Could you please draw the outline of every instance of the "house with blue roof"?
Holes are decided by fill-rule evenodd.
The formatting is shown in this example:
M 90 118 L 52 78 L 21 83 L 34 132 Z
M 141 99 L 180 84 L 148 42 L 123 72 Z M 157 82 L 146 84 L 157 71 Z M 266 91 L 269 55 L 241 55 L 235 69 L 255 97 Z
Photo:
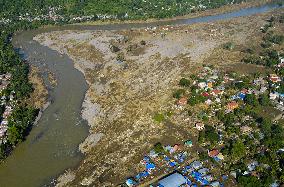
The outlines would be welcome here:
M 202 167 L 202 163 L 199 161 L 195 161 L 190 164 L 194 169 L 198 169 Z

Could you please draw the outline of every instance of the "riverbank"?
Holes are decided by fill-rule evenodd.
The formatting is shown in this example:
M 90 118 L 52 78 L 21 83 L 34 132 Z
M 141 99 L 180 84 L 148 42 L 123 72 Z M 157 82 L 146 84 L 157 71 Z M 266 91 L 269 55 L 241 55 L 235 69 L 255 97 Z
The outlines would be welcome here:
M 218 8 L 199 11 L 182 16 L 177 16 L 173 18 L 157 19 L 137 20 L 106 20 L 88 21 L 81 23 L 76 23 L 72 25 L 100 25 L 119 24 L 123 24 L 127 23 L 128 24 L 143 23 L 147 23 L 164 22 L 177 20 L 182 19 L 188 19 L 200 17 L 211 16 L 217 15 L 239 10 L 242 9 L 248 8 L 261 6 L 266 4 L 275 2 L 275 0 L 250 0 L 252 1 L 236 4 L 224 5 Z
M 250 38 L 255 38 L 255 30 L 263 25 L 265 19 L 271 17 L 271 13 L 211 23 L 201 23 L 188 26 L 166 27 L 159 27 L 154 30 L 139 29 L 116 31 L 58 31 L 40 35 L 34 38 L 40 43 L 69 56 L 74 62 L 76 68 L 83 72 L 90 87 L 85 98 L 83 115 L 89 121 L 91 137 L 89 143 L 80 146 L 87 155 L 77 170 L 67 177 L 70 182 L 64 180 L 64 184 L 73 185 L 116 185 L 135 170 L 135 165 L 139 162 L 138 157 L 156 142 L 161 141 L 170 144 L 193 136 L 188 130 L 188 124 L 181 119 L 175 119 L 181 126 L 176 129 L 155 124 L 152 119 L 154 114 L 168 108 L 166 104 L 172 101 L 171 90 L 179 79 L 184 75 L 189 73 L 199 67 L 202 63 L 213 64 L 218 66 L 238 63 L 242 57 L 242 50 L 237 50 L 234 55 L 224 61 L 223 57 L 218 55 L 213 58 L 211 54 L 215 51 L 223 51 L 223 43 L 232 42 L 241 48 L 247 45 Z M 110 48 L 113 44 L 120 50 L 116 51 Z
M 41 110 L 42 112 L 45 108 L 46 110 L 46 105 L 48 105 L 48 92 L 41 74 L 38 68 L 34 66 L 31 66 L 30 69 L 29 77 L 30 83 L 32 83 L 34 89 L 30 97 L 27 102 L 32 106 L 33 106 L 36 108 Z

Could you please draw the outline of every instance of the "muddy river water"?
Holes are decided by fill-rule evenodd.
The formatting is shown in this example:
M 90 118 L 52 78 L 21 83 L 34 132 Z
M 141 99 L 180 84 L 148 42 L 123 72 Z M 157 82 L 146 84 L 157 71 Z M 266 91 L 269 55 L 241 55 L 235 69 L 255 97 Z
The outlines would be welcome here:
M 86 82 L 82 73 L 75 69 L 71 60 L 65 55 L 60 55 L 59 53 L 41 45 L 32 39 L 38 34 L 58 30 L 116 30 L 161 25 L 170 25 L 191 24 L 201 22 L 209 22 L 242 16 L 246 16 L 265 12 L 275 8 L 279 8 L 279 5 L 273 4 L 258 7 L 243 9 L 237 11 L 217 15 L 187 19 L 180 19 L 173 21 L 162 21 L 154 23 L 128 24 L 120 24 L 93 26 L 70 26 L 55 27 L 22 32 L 17 34 L 13 39 L 14 48 L 20 48 L 20 54 L 27 59 L 29 63 L 36 66 L 42 71 L 45 78 L 46 79 L 48 71 L 54 74 L 57 79 L 57 85 L 53 88 L 49 85 L 47 79 L 46 82 L 49 89 L 49 94 L 51 103 L 32 130 L 26 141 L 19 145 L 0 167 L 0 187 L 29 187 L 52 186 L 52 180 L 67 169 L 75 167 L 79 164 L 83 156 L 78 150 L 78 145 L 88 136 L 88 127 L 86 122 L 80 117 L 82 103 L 84 99 L 85 93 L 88 87 Z

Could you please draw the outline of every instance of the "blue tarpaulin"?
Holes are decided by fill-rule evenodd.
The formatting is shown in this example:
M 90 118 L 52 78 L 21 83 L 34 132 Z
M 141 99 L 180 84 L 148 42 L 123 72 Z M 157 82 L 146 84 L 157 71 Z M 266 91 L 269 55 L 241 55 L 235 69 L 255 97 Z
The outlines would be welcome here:
M 169 161 L 170 159 L 170 158 L 166 156 L 164 159 L 165 161 Z
M 246 94 L 242 93 L 241 92 L 238 96 L 238 98 L 241 98 L 239 99 L 244 100 L 246 96 Z
M 130 179 L 128 179 L 127 178 L 126 183 L 128 186 L 133 186 L 137 184 L 134 180 Z
M 176 166 L 176 163 L 174 162 L 169 162 L 169 165 L 172 167 Z
M 152 163 L 146 163 L 146 170 L 148 170 L 155 169 L 155 165 Z

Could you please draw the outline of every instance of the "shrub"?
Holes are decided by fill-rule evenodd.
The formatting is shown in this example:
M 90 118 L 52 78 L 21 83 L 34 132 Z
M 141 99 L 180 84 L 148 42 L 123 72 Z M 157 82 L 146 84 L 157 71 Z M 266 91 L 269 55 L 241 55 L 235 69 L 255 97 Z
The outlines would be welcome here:
M 153 118 L 156 122 L 160 123 L 165 120 L 165 116 L 163 114 L 159 113 L 155 114 L 154 118 Z
M 179 85 L 185 87 L 189 87 L 190 85 L 190 80 L 186 79 L 187 78 L 183 78 L 179 81 Z
M 225 43 L 223 47 L 225 49 L 230 50 L 234 49 L 235 46 L 234 43 L 230 42 L 226 43 Z
M 173 97 L 179 99 L 183 96 L 182 95 L 186 94 L 185 93 L 185 90 L 181 89 L 176 90 L 173 94 Z

